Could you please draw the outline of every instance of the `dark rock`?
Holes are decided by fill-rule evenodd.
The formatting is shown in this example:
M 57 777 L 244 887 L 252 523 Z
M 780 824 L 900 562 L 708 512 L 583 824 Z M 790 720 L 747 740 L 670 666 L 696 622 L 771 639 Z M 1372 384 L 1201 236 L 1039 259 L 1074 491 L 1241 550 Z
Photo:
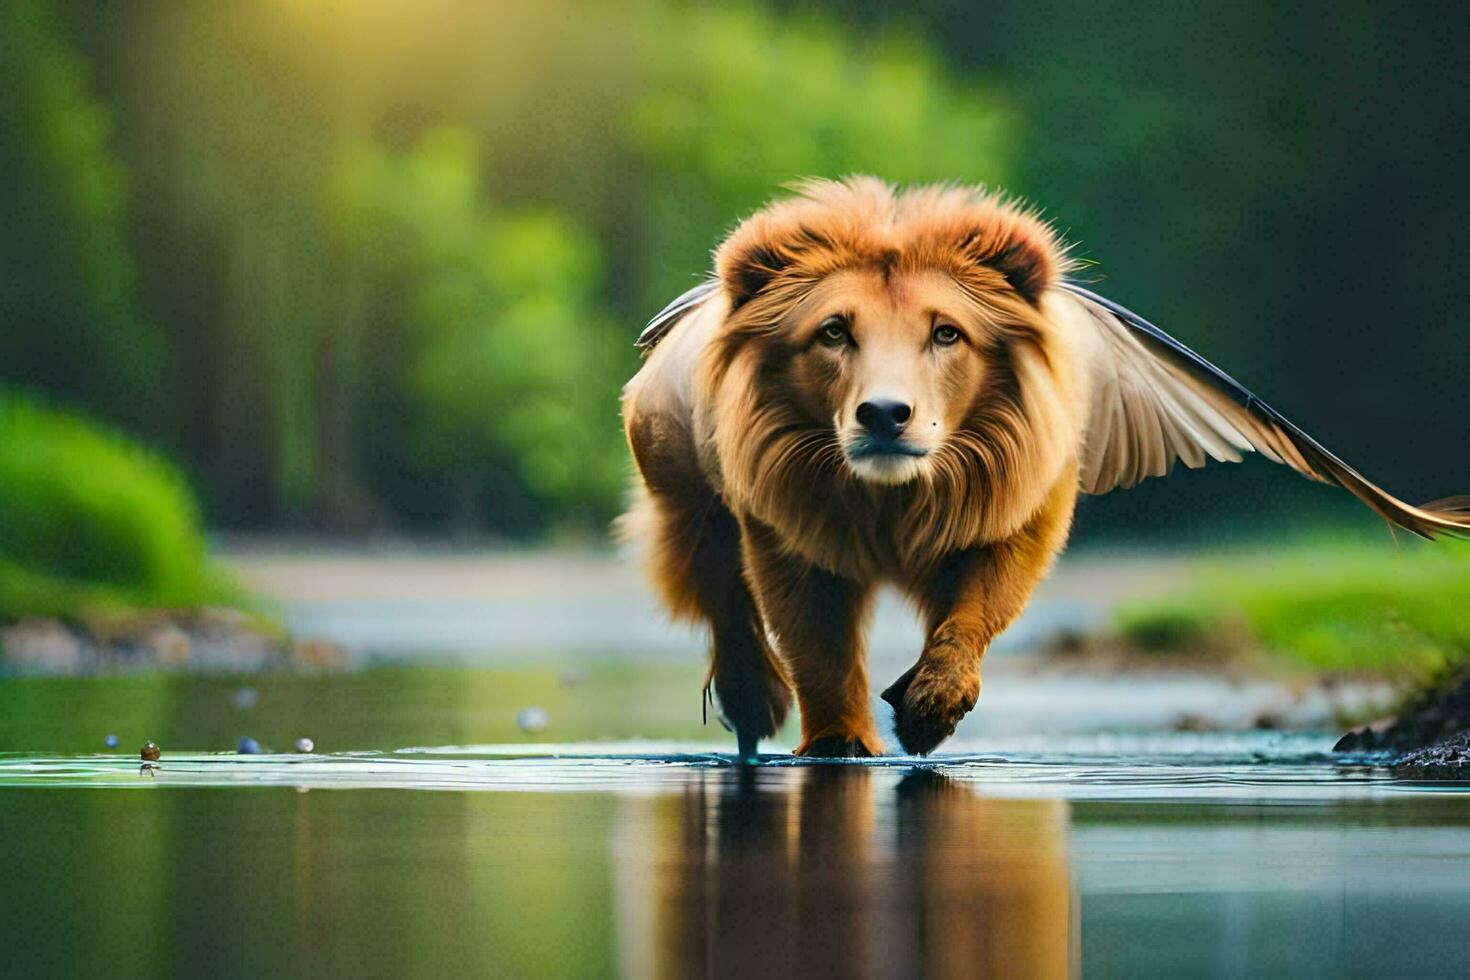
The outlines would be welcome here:
M 1384 731 L 1394 723 L 1395 719 L 1391 717 L 1383 719 L 1379 719 L 1346 732 L 1333 747 L 1334 752 L 1368 752 L 1380 750 Z
M 1079 630 L 1063 628 L 1057 631 L 1051 638 L 1047 646 L 1048 651 L 1056 654 L 1065 656 L 1070 655 L 1074 656 L 1087 652 L 1089 647 L 1089 637 Z
M 1433 745 L 1470 729 L 1470 669 L 1462 669 L 1441 684 L 1413 702 L 1395 718 L 1371 723 L 1348 732 L 1335 745 L 1334 750 L 1346 752 L 1381 751 L 1409 752 Z
M 1203 732 L 1213 730 L 1216 726 L 1212 724 L 1210 720 L 1201 715 L 1192 713 L 1185 713 L 1178 716 L 1173 723 L 1173 730 L 1177 732 Z
M 1396 762 L 1396 768 L 1411 769 L 1461 770 L 1460 775 L 1470 777 L 1470 731 L 1462 731 L 1457 735 L 1434 744 L 1408 753 Z
M 1252 727 L 1257 730 L 1264 731 L 1280 731 L 1289 727 L 1285 716 L 1280 712 L 1268 710 L 1263 710 L 1253 720 Z

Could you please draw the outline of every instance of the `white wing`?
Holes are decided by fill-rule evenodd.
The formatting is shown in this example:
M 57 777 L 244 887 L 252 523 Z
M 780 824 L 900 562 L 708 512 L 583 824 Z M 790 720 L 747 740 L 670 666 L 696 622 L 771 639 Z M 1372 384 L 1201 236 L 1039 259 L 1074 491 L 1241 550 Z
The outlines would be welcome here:
M 719 281 L 712 278 L 704 281 L 688 290 L 672 301 L 650 320 L 634 344 L 639 348 L 647 350 L 652 348 L 679 322 L 720 288 Z
M 728 312 L 728 301 L 717 281 L 707 280 L 677 298 L 652 319 L 637 341 L 645 356 L 643 366 L 624 388 L 625 413 L 636 406 L 637 411 L 646 415 L 658 414 L 677 421 L 692 432 L 695 400 L 694 376 L 702 353 Z
M 1440 534 L 1470 535 L 1470 497 L 1449 498 L 1419 507 L 1410 506 L 1377 487 L 1223 372 L 1140 316 L 1082 287 L 1066 282 L 1053 301 L 1071 306 L 1069 320 L 1079 332 L 1091 384 L 1090 416 L 1082 448 L 1081 488 L 1087 493 L 1104 493 L 1118 487 L 1131 487 L 1147 477 L 1167 475 L 1176 459 L 1193 469 L 1203 466 L 1207 459 L 1235 462 L 1253 450 L 1312 479 L 1343 487 L 1388 521 L 1427 538 Z

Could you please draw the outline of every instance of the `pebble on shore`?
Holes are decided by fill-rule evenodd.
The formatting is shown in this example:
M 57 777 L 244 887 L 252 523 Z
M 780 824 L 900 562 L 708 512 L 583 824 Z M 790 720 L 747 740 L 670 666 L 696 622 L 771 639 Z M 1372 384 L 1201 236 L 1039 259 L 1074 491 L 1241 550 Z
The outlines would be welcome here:
M 517 724 L 522 731 L 529 734 L 535 734 L 543 731 L 548 727 L 549 717 L 545 709 L 538 706 L 532 706 L 522 709 L 517 715 Z

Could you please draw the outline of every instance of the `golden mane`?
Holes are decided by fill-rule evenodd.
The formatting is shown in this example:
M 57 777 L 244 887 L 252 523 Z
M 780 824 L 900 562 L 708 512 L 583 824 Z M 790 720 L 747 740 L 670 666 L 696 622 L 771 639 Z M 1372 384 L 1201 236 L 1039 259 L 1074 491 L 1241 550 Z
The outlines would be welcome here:
M 716 268 L 732 308 L 702 365 L 704 391 L 712 393 L 711 433 L 719 461 L 722 491 L 732 505 L 774 528 L 789 545 L 824 569 L 869 577 L 898 568 L 927 571 L 947 553 L 1012 535 L 1036 512 L 1070 460 L 1077 434 L 1069 408 L 1070 364 L 1040 308 L 1045 294 L 1067 267 L 1064 251 L 1050 228 L 1035 215 L 978 188 L 924 187 L 898 193 L 878 180 L 856 177 L 844 182 L 804 182 L 797 197 L 769 206 L 737 227 L 716 252 Z M 784 324 L 794 306 L 823 278 L 848 269 L 879 269 L 886 275 L 937 269 L 955 278 L 974 306 L 1008 338 L 989 352 L 995 382 L 971 394 L 966 425 L 940 450 L 922 480 L 900 487 L 875 486 L 857 479 L 844 465 L 829 421 L 803 417 L 782 374 Z

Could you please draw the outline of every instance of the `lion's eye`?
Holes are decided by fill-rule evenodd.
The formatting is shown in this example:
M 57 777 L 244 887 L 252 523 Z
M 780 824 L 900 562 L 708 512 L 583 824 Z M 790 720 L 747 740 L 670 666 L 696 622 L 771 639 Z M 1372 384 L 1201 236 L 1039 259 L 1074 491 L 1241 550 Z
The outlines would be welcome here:
M 819 326 L 818 337 L 821 343 L 829 347 L 837 347 L 844 346 L 850 342 L 850 337 L 846 320 L 839 316 L 830 316 Z
M 939 325 L 932 331 L 932 340 L 936 345 L 945 346 L 953 345 L 960 340 L 961 335 L 958 329 L 950 325 Z

